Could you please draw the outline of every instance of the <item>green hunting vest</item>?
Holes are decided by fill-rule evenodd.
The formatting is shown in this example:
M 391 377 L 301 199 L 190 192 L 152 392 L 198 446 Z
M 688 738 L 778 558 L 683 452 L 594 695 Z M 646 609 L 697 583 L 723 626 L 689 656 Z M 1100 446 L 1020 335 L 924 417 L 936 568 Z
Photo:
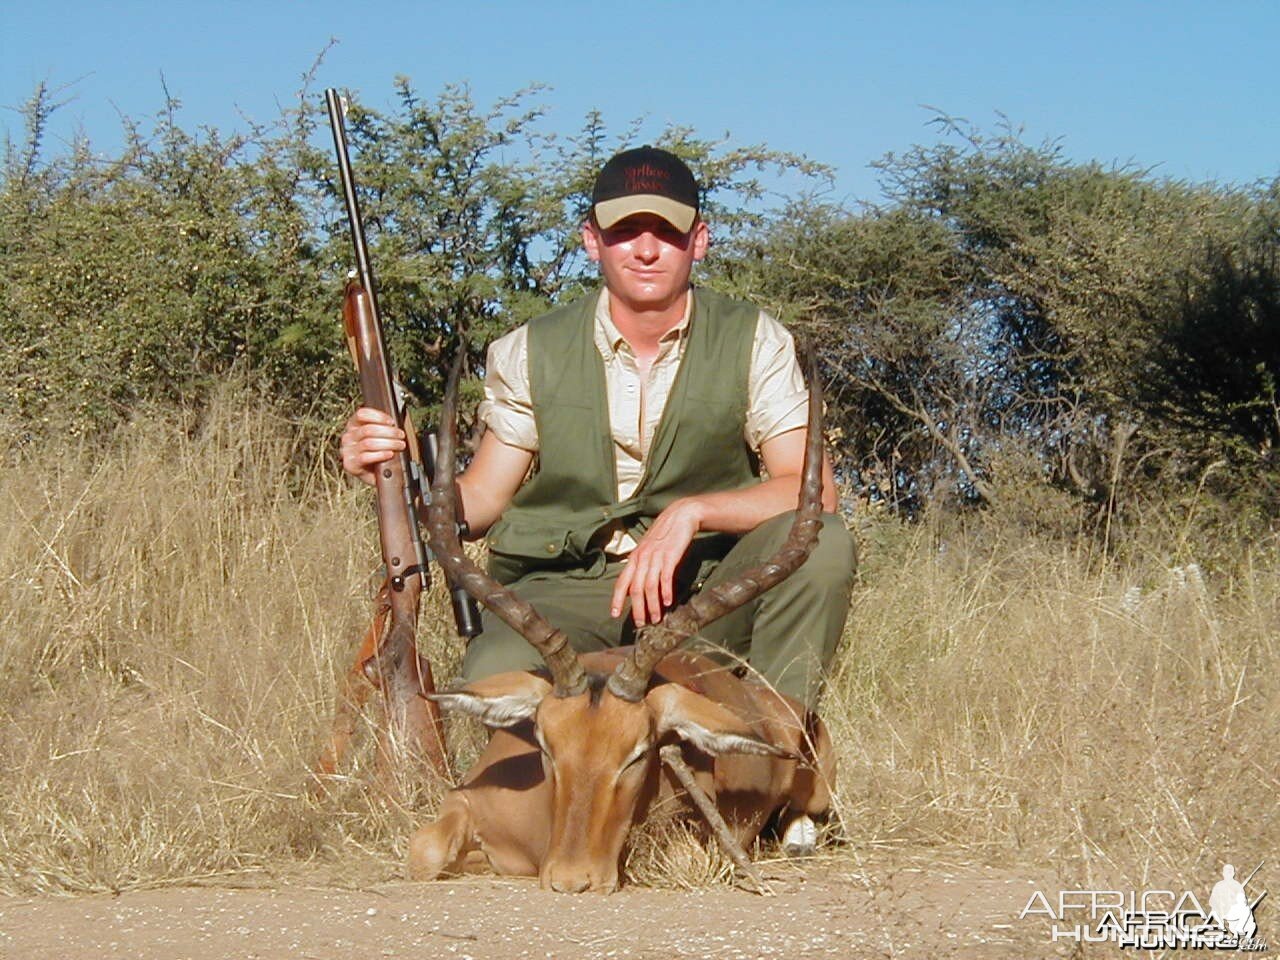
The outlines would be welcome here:
M 616 461 L 609 417 L 604 362 L 594 341 L 596 294 L 591 294 L 530 321 L 528 328 L 528 368 L 539 447 L 537 469 L 487 535 L 491 573 L 504 584 L 542 571 L 589 577 L 601 575 L 606 564 L 602 547 L 618 522 L 638 539 L 666 506 L 680 497 L 739 488 L 758 481 L 758 464 L 744 437 L 750 359 L 758 318 L 758 308 L 700 288 L 696 292 L 683 354 L 635 493 L 623 502 L 617 499 Z

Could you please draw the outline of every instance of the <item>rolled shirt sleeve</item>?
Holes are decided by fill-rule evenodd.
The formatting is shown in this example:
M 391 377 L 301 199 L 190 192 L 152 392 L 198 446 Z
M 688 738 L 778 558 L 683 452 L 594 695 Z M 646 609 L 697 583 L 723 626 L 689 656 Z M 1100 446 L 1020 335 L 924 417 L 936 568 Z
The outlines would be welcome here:
M 491 343 L 487 352 L 484 398 L 479 407 L 478 416 L 497 437 L 506 444 L 533 452 L 538 451 L 538 438 L 532 403 L 530 382 L 528 374 L 528 347 L 527 328 L 522 326 Z
M 806 425 L 808 412 L 808 394 L 797 358 L 792 335 L 775 319 L 761 310 L 752 352 L 748 382 L 748 411 L 745 431 L 747 442 L 755 449 L 774 437 Z

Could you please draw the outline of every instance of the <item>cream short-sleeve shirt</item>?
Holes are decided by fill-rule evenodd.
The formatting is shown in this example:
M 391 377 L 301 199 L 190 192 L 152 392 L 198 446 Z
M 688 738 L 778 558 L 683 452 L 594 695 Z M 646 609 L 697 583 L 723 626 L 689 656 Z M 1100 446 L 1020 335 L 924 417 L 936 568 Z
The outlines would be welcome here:
M 618 482 L 618 500 L 627 499 L 635 490 L 642 476 L 648 450 L 672 387 L 687 342 L 694 292 L 687 298 L 685 315 L 680 323 L 661 338 L 659 351 L 645 377 L 641 376 L 633 349 L 611 321 L 607 291 L 601 291 L 596 303 L 594 341 L 604 362 L 608 405 Z M 773 317 L 761 310 L 753 342 L 748 379 L 748 407 L 743 438 L 756 451 L 771 438 L 806 425 L 808 397 L 790 333 Z M 528 370 L 528 327 L 522 326 L 493 342 L 488 349 L 484 395 L 478 415 L 503 443 L 534 452 L 539 448 Z M 634 544 L 624 537 L 609 545 L 610 553 L 626 553 Z

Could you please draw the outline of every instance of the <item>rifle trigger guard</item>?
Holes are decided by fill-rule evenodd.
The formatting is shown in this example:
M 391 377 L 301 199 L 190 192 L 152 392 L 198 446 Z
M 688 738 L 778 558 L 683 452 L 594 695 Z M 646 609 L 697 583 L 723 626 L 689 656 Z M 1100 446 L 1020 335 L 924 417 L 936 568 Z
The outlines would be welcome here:
M 414 565 L 405 569 L 401 575 L 397 576 L 392 576 L 389 580 L 391 586 L 393 590 L 398 592 L 403 590 L 406 584 L 406 578 L 416 575 L 422 576 L 424 581 L 428 579 L 429 573 L 429 567 L 422 565 Z

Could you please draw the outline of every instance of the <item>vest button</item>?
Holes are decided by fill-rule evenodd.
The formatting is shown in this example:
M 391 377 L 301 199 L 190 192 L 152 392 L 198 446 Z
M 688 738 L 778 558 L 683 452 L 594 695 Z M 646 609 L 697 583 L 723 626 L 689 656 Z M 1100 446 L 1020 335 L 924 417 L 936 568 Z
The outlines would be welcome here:
M 601 511 L 603 517 L 607 519 L 611 518 L 612 512 L 609 507 L 604 507 Z
M 557 551 L 557 544 L 554 542 L 548 542 L 546 545 L 546 551 L 550 554 L 555 554 Z

